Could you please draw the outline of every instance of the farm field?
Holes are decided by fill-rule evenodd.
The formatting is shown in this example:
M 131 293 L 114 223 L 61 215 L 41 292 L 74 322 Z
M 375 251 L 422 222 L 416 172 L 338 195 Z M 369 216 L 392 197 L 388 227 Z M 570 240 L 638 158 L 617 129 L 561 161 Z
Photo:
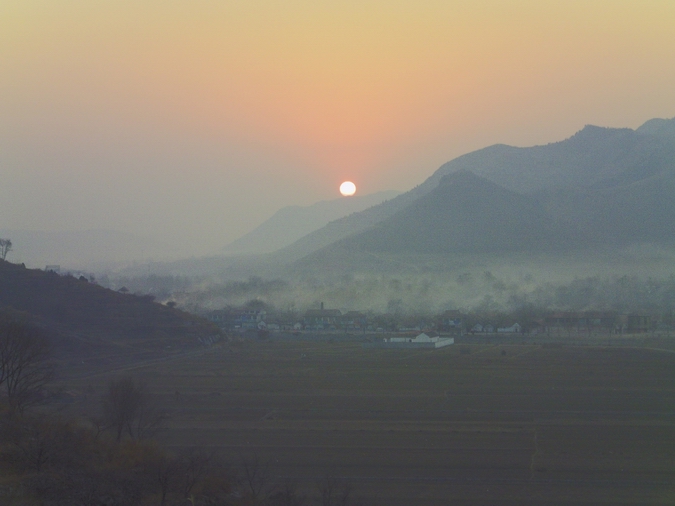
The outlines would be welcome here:
M 234 464 L 256 459 L 267 466 L 271 480 L 293 479 L 309 490 L 327 474 L 349 484 L 365 504 L 390 505 L 484 504 L 675 504 L 675 354 L 667 350 L 593 346 L 552 346 L 532 344 L 462 344 L 436 350 L 363 349 L 358 342 L 270 341 L 230 342 L 187 357 L 142 365 L 127 372 L 146 381 L 157 402 L 172 415 L 167 428 L 158 438 L 169 447 L 200 446 L 217 448 L 223 457 Z M 111 375 L 101 374 L 62 380 L 64 388 L 76 391 L 102 392 Z M 91 408 L 91 394 L 75 403 L 73 410 Z

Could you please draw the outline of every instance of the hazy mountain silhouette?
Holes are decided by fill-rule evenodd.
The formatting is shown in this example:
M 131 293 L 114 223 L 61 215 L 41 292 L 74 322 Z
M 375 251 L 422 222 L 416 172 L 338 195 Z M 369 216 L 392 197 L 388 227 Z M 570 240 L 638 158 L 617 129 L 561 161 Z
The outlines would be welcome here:
M 294 243 L 276 252 L 275 257 L 281 260 L 295 260 L 320 249 L 350 235 L 364 230 L 380 222 L 406 207 L 427 192 L 426 188 L 419 186 L 412 190 L 360 212 L 349 215 L 331 222 L 325 226 L 303 237 Z
M 539 249 L 562 246 L 570 242 L 564 231 L 555 229 L 555 224 L 536 200 L 505 189 L 468 171 L 460 171 L 442 177 L 437 187 L 404 209 L 367 230 L 344 239 L 335 245 L 348 251 L 361 251 L 399 253 L 429 253 L 434 254 L 484 252 L 517 251 L 535 248 Z
M 542 195 L 539 199 L 550 215 L 556 218 L 558 222 L 578 231 L 579 235 L 585 237 L 587 244 L 600 243 L 622 245 L 647 242 L 665 244 L 672 244 L 675 240 L 675 170 L 648 176 L 632 181 L 630 179 L 620 184 L 612 184 L 591 188 L 576 188 Z
M 283 266 L 311 255 L 316 265 L 379 265 L 382 259 L 372 252 L 412 252 L 482 252 L 524 249 L 536 253 L 545 253 L 551 247 L 565 250 L 649 242 L 660 244 L 673 244 L 672 224 L 675 220 L 675 125 L 675 119 L 648 121 L 636 130 L 587 126 L 568 139 L 547 145 L 524 148 L 495 145 L 459 157 L 443 165 L 421 184 L 411 190 L 379 204 L 334 220 L 276 252 L 259 256 L 217 257 L 162 264 L 167 273 L 192 272 L 201 275 L 217 272 L 229 276 L 237 272 L 241 276 L 274 272 Z M 465 184 L 464 192 L 469 196 L 453 195 L 451 187 L 431 195 L 445 176 L 464 172 L 474 173 L 477 179 L 463 175 L 452 184 Z M 390 261 L 389 266 L 403 265 L 410 261 L 401 257 Z M 441 221 L 434 211 L 442 211 L 445 221 Z M 456 206 L 460 199 L 468 207 Z M 274 218 L 283 221 L 285 212 Z M 260 238 L 266 239 L 261 226 Z M 478 235 L 469 237 L 466 230 Z M 256 241 L 253 233 L 247 240 Z M 450 177 L 443 185 L 454 182 Z
M 675 211 L 672 197 L 675 174 L 675 137 L 672 133 L 675 120 L 650 120 L 637 130 L 587 126 L 572 137 L 560 142 L 527 148 L 496 145 L 461 156 L 443 165 L 423 183 L 410 191 L 380 205 L 332 222 L 279 252 L 280 258 L 296 259 L 329 246 L 355 248 L 364 251 L 422 251 L 431 252 L 470 251 L 496 251 L 526 246 L 539 249 L 562 244 L 568 247 L 583 247 L 601 243 L 672 242 Z M 457 179 L 443 179 L 449 174 L 461 174 Z M 481 177 L 470 177 L 465 172 L 469 172 Z
M 635 131 L 644 135 L 650 135 L 667 138 L 675 140 L 675 118 L 667 119 L 656 118 L 646 122 Z
M 560 142 L 525 148 L 497 145 L 473 152 L 458 158 L 440 167 L 430 180 L 436 179 L 445 174 L 460 170 L 468 170 L 508 189 L 521 193 L 531 193 L 554 188 L 597 185 L 604 181 L 619 177 L 624 173 L 640 171 L 644 175 L 653 174 L 669 168 L 673 168 L 675 145 L 670 137 L 645 134 L 629 129 L 619 129 L 587 126 L 572 137 Z M 667 130 L 663 126 L 659 131 Z
M 306 235 L 326 225 L 332 221 L 381 203 L 396 196 L 400 192 L 392 191 L 384 191 L 367 195 L 323 201 L 309 206 L 291 206 L 283 208 L 255 229 L 226 246 L 222 251 L 226 253 L 252 253 L 256 254 L 272 252 L 289 245 Z

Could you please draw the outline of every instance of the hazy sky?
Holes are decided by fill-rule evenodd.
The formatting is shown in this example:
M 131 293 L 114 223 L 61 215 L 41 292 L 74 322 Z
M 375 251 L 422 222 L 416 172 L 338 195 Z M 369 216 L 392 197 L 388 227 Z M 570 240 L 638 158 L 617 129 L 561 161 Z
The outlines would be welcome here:
M 675 0 L 639 0 L 345 1 L 165 0 L 1 0 L 0 5 L 0 229 L 22 228 L 47 230 L 105 228 L 194 243 L 196 252 L 218 248 L 248 231 L 283 206 L 337 198 L 339 182 L 351 178 L 362 194 L 387 189 L 406 190 L 420 183 L 441 164 L 461 154 L 496 142 L 525 146 L 562 140 L 587 124 L 635 128 L 650 117 L 675 117 Z

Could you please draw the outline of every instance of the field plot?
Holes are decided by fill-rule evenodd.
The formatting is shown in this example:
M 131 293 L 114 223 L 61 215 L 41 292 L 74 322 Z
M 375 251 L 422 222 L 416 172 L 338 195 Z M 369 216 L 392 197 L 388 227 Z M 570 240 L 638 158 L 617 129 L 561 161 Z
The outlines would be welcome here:
M 292 478 L 309 489 L 328 474 L 350 483 L 366 504 L 393 505 L 480 504 L 675 504 L 675 353 L 648 349 L 524 345 L 460 345 L 437 350 L 402 350 L 362 349 L 359 343 L 267 341 L 224 344 L 205 353 L 135 369 L 132 373 L 145 379 L 160 403 L 173 414 L 161 441 L 173 447 L 193 445 L 215 447 L 234 464 L 254 457 L 267 464 L 272 478 Z M 99 391 L 107 379 L 104 375 L 84 380 Z M 72 379 L 72 388 L 84 388 Z

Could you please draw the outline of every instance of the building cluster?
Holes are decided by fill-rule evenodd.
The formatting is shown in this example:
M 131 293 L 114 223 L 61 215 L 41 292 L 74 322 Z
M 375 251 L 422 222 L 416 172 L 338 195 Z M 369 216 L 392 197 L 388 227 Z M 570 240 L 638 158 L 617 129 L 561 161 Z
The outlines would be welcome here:
M 364 345 L 367 347 L 397 348 L 439 348 L 454 344 L 454 338 L 448 337 L 441 337 L 438 333 L 432 332 L 424 332 L 414 337 L 409 336 L 399 337 L 393 337 L 385 338 L 380 342 Z
M 225 330 L 234 331 L 256 330 L 279 331 L 311 331 L 315 332 L 330 331 L 363 332 L 398 332 L 417 333 L 430 330 L 434 330 L 452 334 L 462 334 L 464 330 L 463 314 L 458 311 L 448 311 L 434 318 L 423 318 L 413 322 L 397 320 L 359 311 L 349 311 L 343 312 L 338 309 L 326 309 L 322 303 L 320 309 L 311 309 L 300 315 L 279 313 L 270 315 L 265 309 L 237 308 L 227 308 L 208 312 L 204 316 Z
M 543 322 L 544 330 L 548 333 L 568 333 L 587 334 L 591 333 L 626 334 L 644 333 L 652 329 L 651 316 L 640 314 L 622 314 L 614 312 L 587 312 L 555 312 L 547 315 Z
M 491 323 L 476 323 L 468 329 L 469 334 L 516 333 L 558 335 L 631 334 L 648 332 L 653 329 L 652 320 L 650 316 L 642 314 L 622 314 L 615 312 L 581 311 L 583 312 L 550 312 L 542 318 L 524 321 L 522 325 L 518 323 L 514 323 L 509 326 L 498 326 Z
M 503 317 L 497 318 L 485 317 L 483 322 L 475 314 L 471 317 L 457 310 L 450 310 L 434 317 L 420 318 L 414 322 L 389 315 L 377 315 L 370 313 L 325 308 L 322 303 L 321 308 L 308 310 L 304 314 L 286 313 L 269 313 L 263 308 L 228 308 L 212 311 L 204 315 L 226 331 L 237 331 L 256 330 L 260 331 L 361 332 L 395 332 L 417 335 L 421 332 L 438 332 L 444 335 L 520 334 L 574 335 L 642 333 L 651 330 L 652 322 L 650 316 L 638 314 L 621 314 L 614 312 L 551 312 L 540 318 L 518 322 Z
M 209 312 L 204 316 L 225 330 L 248 330 L 253 329 L 275 331 L 331 331 L 342 330 L 353 331 L 376 330 L 376 324 L 364 313 L 353 311 L 343 313 L 336 309 L 325 309 L 309 310 L 300 316 L 289 314 L 269 315 L 265 309 L 228 308 Z

